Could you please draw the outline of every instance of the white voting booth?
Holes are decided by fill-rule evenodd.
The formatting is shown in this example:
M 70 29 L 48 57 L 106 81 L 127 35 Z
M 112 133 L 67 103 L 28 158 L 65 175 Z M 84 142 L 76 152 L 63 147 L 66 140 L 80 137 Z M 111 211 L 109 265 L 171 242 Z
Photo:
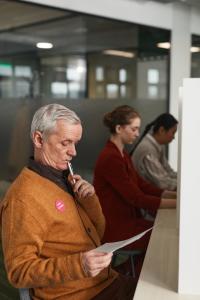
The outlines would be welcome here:
M 179 174 L 179 185 L 178 192 L 180 201 L 178 207 L 179 231 L 179 257 L 178 280 L 178 293 L 182 294 L 199 295 L 200 298 L 200 79 L 184 79 L 181 94 L 180 106 L 179 147 L 178 155 L 179 154 L 178 172 Z
M 200 192 L 200 95 L 200 79 L 184 79 L 181 94 L 179 106 L 178 147 L 178 191 L 177 210 L 171 209 L 160 209 L 157 215 L 140 276 L 134 298 L 134 300 L 195 300 L 200 299 Z

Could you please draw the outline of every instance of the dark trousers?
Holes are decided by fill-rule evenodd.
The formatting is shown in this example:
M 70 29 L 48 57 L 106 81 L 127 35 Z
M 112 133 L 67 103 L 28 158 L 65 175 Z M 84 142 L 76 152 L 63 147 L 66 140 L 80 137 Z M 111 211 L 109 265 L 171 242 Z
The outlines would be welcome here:
M 99 293 L 98 295 L 91 299 L 92 300 L 109 300 L 107 299 L 114 300 L 133 300 L 134 293 L 136 288 L 136 280 L 132 277 L 126 276 L 119 274 L 119 275 L 110 286 L 109 286 Z

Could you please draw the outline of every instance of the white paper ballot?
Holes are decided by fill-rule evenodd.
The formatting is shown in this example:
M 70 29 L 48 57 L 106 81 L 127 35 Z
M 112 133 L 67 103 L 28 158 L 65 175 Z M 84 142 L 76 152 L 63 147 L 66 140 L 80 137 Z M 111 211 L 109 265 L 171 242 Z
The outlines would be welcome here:
M 132 243 L 137 240 L 144 236 L 148 231 L 152 230 L 153 226 L 145 231 L 131 238 L 121 241 L 109 243 L 106 243 L 100 246 L 95 249 L 94 250 L 98 252 L 104 252 L 108 253 L 116 251 L 116 250 L 121 248 L 131 243 Z

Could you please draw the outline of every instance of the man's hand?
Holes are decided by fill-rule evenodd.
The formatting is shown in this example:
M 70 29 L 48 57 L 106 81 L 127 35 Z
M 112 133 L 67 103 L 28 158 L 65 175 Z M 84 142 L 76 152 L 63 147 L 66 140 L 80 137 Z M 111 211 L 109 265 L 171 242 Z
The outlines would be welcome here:
M 87 275 L 93 277 L 99 274 L 104 268 L 108 267 L 111 261 L 113 253 L 107 253 L 97 252 L 93 250 L 92 250 L 82 254 L 82 264 L 85 271 Z
M 79 198 L 83 198 L 91 196 L 93 196 L 95 192 L 93 185 L 92 185 L 88 182 L 82 179 L 81 176 L 77 175 L 73 175 L 73 180 L 74 178 L 75 184 L 72 179 L 71 177 L 71 180 L 69 175 L 69 178 L 70 182 L 73 188 L 73 191 L 77 194 Z

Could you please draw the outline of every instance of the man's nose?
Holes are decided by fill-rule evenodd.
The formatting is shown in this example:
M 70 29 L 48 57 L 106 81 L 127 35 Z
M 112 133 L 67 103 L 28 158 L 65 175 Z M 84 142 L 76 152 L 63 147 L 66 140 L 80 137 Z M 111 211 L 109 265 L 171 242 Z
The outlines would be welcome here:
M 76 151 L 75 145 L 71 144 L 73 145 L 70 145 L 70 148 L 68 150 L 68 154 L 72 156 L 76 156 L 77 152 Z

